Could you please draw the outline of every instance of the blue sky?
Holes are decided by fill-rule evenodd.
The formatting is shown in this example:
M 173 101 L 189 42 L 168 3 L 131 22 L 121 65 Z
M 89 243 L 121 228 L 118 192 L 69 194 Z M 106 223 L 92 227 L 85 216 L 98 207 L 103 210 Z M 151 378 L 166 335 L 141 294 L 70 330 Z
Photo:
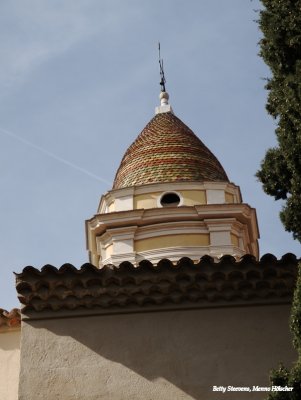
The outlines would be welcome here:
M 219 159 L 232 182 L 240 186 L 244 201 L 256 208 L 261 236 L 260 249 L 261 255 L 268 252 L 280 257 L 288 251 L 300 256 L 300 245 L 283 228 L 278 217 L 282 205 L 265 194 L 254 176 L 267 148 L 275 145 L 275 122 L 265 112 L 266 93 L 263 80 L 270 72 L 258 56 L 260 32 L 256 24 L 258 1 L 182 0 L 149 1 L 133 0 L 66 0 L 62 1 L 28 0 L 16 0 L 0 4 L 0 155 L 1 225 L 0 307 L 8 309 L 18 305 L 14 284 L 13 271 L 19 272 L 28 264 L 40 268 L 47 263 L 58 267 L 67 261 L 79 267 L 88 260 L 85 242 L 84 221 L 95 213 L 101 194 L 109 190 L 123 153 L 155 113 L 160 89 L 157 44 L 160 39 L 171 105 L 176 115 L 192 129 Z

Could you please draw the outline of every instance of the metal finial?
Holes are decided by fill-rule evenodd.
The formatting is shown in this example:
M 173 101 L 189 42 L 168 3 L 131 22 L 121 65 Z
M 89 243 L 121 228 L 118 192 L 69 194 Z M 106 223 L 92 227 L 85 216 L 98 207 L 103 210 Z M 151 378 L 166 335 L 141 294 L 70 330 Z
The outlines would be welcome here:
M 160 47 L 160 41 L 158 44 L 159 57 L 160 73 L 161 80 L 160 81 L 161 88 L 161 92 L 166 92 L 165 85 L 166 80 L 164 75 L 163 60 L 162 58 L 161 60 Z

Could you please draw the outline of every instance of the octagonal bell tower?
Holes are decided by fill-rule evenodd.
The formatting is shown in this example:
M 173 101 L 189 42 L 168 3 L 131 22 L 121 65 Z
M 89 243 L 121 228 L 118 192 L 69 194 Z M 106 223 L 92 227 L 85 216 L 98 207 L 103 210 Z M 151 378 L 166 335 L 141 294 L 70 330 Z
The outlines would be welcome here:
M 96 215 L 86 221 L 87 246 L 91 263 L 99 267 L 108 264 L 118 265 L 124 261 L 129 261 L 136 265 L 145 258 L 155 264 L 164 257 L 176 262 L 182 257 L 189 257 L 196 261 L 205 254 L 218 258 L 227 253 L 237 258 L 247 253 L 251 254 L 258 258 L 259 254 L 258 245 L 259 234 L 255 209 L 243 203 L 239 187 L 230 182 L 220 162 L 204 144 L 174 113 L 168 102 L 169 96 L 165 91 L 160 94 L 161 105 L 157 107 L 155 116 L 145 127 L 126 152 L 117 171 L 112 189 L 102 196 Z

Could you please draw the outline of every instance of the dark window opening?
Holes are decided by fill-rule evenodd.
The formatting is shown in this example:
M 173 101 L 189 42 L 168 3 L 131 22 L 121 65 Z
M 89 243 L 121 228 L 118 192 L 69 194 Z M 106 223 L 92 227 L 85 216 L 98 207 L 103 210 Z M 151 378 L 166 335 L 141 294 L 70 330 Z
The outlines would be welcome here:
M 180 197 L 175 193 L 167 193 L 163 195 L 160 202 L 163 207 L 175 207 L 179 205 L 180 201 Z

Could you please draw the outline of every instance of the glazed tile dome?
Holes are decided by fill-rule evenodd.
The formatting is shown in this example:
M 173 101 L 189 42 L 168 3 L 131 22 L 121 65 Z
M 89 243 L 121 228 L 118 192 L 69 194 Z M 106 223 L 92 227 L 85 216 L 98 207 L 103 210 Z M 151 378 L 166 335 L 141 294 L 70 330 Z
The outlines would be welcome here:
M 154 183 L 188 181 L 229 181 L 227 176 L 223 168 L 217 159 L 212 153 L 194 133 L 178 118 L 171 112 L 163 112 L 155 115 L 128 149 L 125 154 L 117 171 L 112 189 L 117 189 L 134 186 Z

